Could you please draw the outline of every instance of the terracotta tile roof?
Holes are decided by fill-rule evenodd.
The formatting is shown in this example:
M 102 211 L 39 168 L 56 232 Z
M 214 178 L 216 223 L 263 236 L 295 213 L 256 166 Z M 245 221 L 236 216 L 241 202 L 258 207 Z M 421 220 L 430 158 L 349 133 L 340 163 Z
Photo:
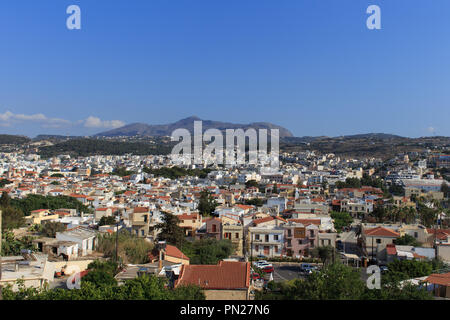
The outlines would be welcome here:
M 270 216 L 271 217 L 259 218 L 261 219 L 256 219 L 253 221 L 254 225 L 256 225 L 267 222 L 272 221 L 276 219 L 287 223 L 288 222 L 284 219 L 283 218 Z
M 436 229 L 436 230 L 432 228 L 427 228 L 427 233 L 434 235 L 436 232 L 436 238 L 440 240 L 446 240 L 450 235 L 450 229 Z
M 395 255 L 397 254 L 397 250 L 396 249 L 395 244 L 388 244 L 386 247 L 387 254 L 390 255 Z
M 250 263 L 246 262 L 242 262 L 220 261 L 218 265 L 183 265 L 180 272 L 180 276 L 176 283 L 176 286 L 193 284 L 191 285 L 198 285 L 203 289 L 229 290 L 238 289 L 248 289 L 250 282 Z
M 177 215 L 177 216 L 180 221 L 185 220 L 190 220 L 199 219 L 199 214 L 180 214 L 182 215 Z
M 133 210 L 134 213 L 145 213 L 149 212 L 149 208 L 147 207 L 135 207 Z
M 427 277 L 425 281 L 430 282 L 428 283 L 436 284 L 444 286 L 450 286 L 450 271 L 449 273 L 441 274 L 432 274 L 428 277 Z
M 254 207 L 249 205 L 245 205 L 237 204 L 236 207 L 238 207 L 244 210 L 249 210 L 254 208 Z
M 321 225 L 321 220 L 319 219 L 288 219 L 289 222 L 300 223 L 304 225 L 305 226 L 312 225 L 310 224 L 319 225 L 317 226 Z
M 177 247 L 171 245 L 167 245 L 166 248 L 166 255 L 168 256 L 177 258 L 185 260 L 190 260 L 189 257 L 188 257 L 181 252 Z
M 397 232 L 393 231 L 393 230 L 382 227 L 375 227 L 377 228 L 368 229 L 364 230 L 365 235 L 372 236 L 392 237 L 398 237 L 401 235 Z

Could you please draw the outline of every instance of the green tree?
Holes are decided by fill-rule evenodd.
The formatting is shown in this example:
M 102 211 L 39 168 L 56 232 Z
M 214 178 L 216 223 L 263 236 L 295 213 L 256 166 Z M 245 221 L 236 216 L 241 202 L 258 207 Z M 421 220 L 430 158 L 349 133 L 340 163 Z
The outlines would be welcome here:
M 334 211 L 330 213 L 331 218 L 334 220 L 334 225 L 337 232 L 341 232 L 343 227 L 348 227 L 352 224 L 353 220 L 352 216 L 347 212 L 336 212 Z
M 205 189 L 200 193 L 200 197 L 198 207 L 199 212 L 204 216 L 211 216 L 218 204 L 214 199 L 210 193 L 210 192 Z
M 431 208 L 427 206 L 421 201 L 419 201 L 418 204 L 418 213 L 421 220 L 423 224 L 427 227 L 431 227 L 436 224 L 436 221 L 438 212 L 435 208 Z
M 386 220 L 387 214 L 385 207 L 380 206 L 376 206 L 371 214 L 371 216 L 375 217 L 378 223 L 381 223 Z
M 7 192 L 3 190 L 2 195 L 0 199 L 0 207 L 5 208 L 5 207 L 9 207 L 10 203 L 10 198 Z
M 15 256 L 20 255 L 21 251 L 25 249 L 28 250 L 34 250 L 35 246 L 32 242 L 34 238 L 30 236 L 25 236 L 21 238 L 16 238 L 11 231 L 5 231 L 2 235 L 2 255 L 7 256 Z
M 312 250 L 312 256 L 320 259 L 324 265 L 325 265 L 331 262 L 336 256 L 334 247 L 327 245 L 329 246 L 321 246 L 317 247 Z
M 90 282 L 96 286 L 99 287 L 115 285 L 117 283 L 116 279 L 112 275 L 107 272 L 99 270 L 91 270 L 93 271 L 89 271 L 82 279 L 82 282 Z
M 193 242 L 186 242 L 183 246 L 183 251 L 190 259 L 190 264 L 217 264 L 221 260 L 228 258 L 232 253 L 234 248 L 230 240 L 226 239 L 218 240 L 214 239 L 207 239 L 197 240 Z
M 444 194 L 445 199 L 446 198 L 450 198 L 450 188 L 446 182 L 443 182 L 441 186 L 441 192 L 445 193 Z
M 415 260 L 413 260 L 395 260 L 388 265 L 388 270 L 382 279 L 384 283 L 396 283 L 400 281 L 418 277 L 426 276 L 432 274 L 433 266 L 432 262 Z
M 272 191 L 273 194 L 278 194 L 279 192 L 276 182 L 273 186 Z
M 245 183 L 246 187 L 247 188 L 254 187 L 258 187 L 259 185 L 257 181 L 255 180 L 250 180 Z
M 278 299 L 301 300 L 351 300 L 360 299 L 365 291 L 365 284 L 361 279 L 359 273 L 351 268 L 340 263 L 334 263 L 327 266 L 319 272 L 312 273 L 306 280 L 296 279 L 287 283 L 277 284 L 272 284 L 270 289 L 257 295 L 256 299 Z
M 394 184 L 389 187 L 389 192 L 394 195 L 399 196 L 403 196 L 405 192 L 404 188 L 403 187 L 399 185 Z
M 140 263 L 147 263 L 149 260 L 148 254 L 153 248 L 153 244 L 132 234 L 126 230 L 120 230 L 118 236 L 118 253 L 119 261 L 126 263 L 131 263 L 135 264 Z M 116 251 L 116 233 L 112 234 L 103 234 L 98 236 L 97 246 L 97 250 L 103 253 L 105 257 L 110 258 L 115 257 Z
M 55 236 L 56 238 L 56 233 L 59 232 L 65 231 L 66 229 L 65 225 L 59 222 L 54 222 L 50 221 L 45 223 L 44 223 L 42 228 L 42 232 L 45 236 L 54 238 Z
M 3 207 L 1 208 L 2 212 L 2 230 L 8 230 L 12 229 L 19 228 L 25 225 L 25 219 L 22 211 L 16 208 L 14 208 L 9 206 L 7 207 Z
M 180 221 L 176 216 L 172 214 L 167 212 L 163 212 L 162 222 L 154 227 L 160 230 L 158 237 L 158 241 L 165 241 L 169 244 L 175 245 L 176 247 L 180 248 L 185 241 L 185 234 L 182 228 L 178 225 Z
M 102 216 L 99 221 L 98 226 L 111 225 L 112 225 L 116 224 L 116 220 L 114 216 Z
M 413 246 L 415 247 L 420 246 L 420 243 L 413 237 L 407 234 L 403 235 L 405 236 L 400 237 L 395 240 L 395 244 L 400 245 L 404 245 Z

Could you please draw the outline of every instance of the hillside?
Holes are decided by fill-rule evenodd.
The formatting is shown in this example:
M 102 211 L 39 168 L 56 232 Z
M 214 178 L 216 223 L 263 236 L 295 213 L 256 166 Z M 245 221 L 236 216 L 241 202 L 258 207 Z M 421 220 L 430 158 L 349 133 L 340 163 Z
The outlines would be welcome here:
M 68 154 L 72 156 L 110 155 L 122 155 L 127 154 L 142 155 L 165 154 L 169 154 L 171 151 L 173 146 L 169 143 L 161 141 L 133 142 L 112 140 L 90 139 L 84 138 L 86 139 L 76 139 L 65 141 L 49 146 L 42 147 L 39 149 L 39 153 L 42 157 L 47 158 L 63 154 Z
M 23 136 L 14 135 L 0 134 L 0 145 L 20 145 L 28 143 L 32 140 L 31 139 L 27 137 Z
M 193 135 L 194 121 L 202 121 L 203 131 L 210 129 L 218 129 L 222 131 L 229 129 L 242 129 L 247 130 L 248 128 L 261 129 L 279 129 L 280 137 L 292 137 L 292 133 L 288 129 L 269 123 L 261 122 L 246 124 L 238 124 L 223 122 L 208 120 L 203 120 L 197 117 L 188 117 L 190 118 L 183 119 L 174 123 L 163 125 L 150 125 L 142 123 L 135 123 L 127 125 L 123 127 L 111 130 L 97 134 L 96 136 L 112 137 L 125 136 L 170 136 L 175 129 L 182 128 L 188 129 Z

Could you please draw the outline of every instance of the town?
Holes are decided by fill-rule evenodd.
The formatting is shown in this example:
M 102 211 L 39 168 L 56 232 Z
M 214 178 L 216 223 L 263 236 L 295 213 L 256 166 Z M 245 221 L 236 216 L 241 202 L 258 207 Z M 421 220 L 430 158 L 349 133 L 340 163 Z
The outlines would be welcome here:
M 280 153 L 279 172 L 266 172 L 256 163 L 235 165 L 175 163 L 170 155 L 92 155 L 76 157 L 66 154 L 44 157 L 20 146 L 0 154 L 2 245 L 0 280 L 2 299 L 36 298 L 49 299 L 171 299 L 204 300 L 323 299 L 450 299 L 450 213 L 449 199 L 450 157 L 448 149 L 404 152 L 387 159 L 339 155 L 312 150 Z M 370 280 L 368 266 L 377 266 L 381 280 L 380 288 L 369 289 L 366 282 Z M 327 283 L 319 281 L 320 274 L 327 275 Z

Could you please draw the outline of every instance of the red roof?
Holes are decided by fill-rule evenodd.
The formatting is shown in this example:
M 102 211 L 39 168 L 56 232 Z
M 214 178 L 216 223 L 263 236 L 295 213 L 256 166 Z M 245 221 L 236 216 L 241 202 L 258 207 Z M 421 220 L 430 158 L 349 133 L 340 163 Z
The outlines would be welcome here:
M 179 278 L 176 283 L 176 286 L 187 285 L 197 285 L 204 289 L 228 290 L 241 289 L 248 289 L 250 282 L 250 263 L 246 262 L 242 262 L 220 261 L 218 265 L 183 265 L 181 269 Z
M 177 258 L 185 260 L 190 260 L 189 257 L 188 257 L 181 252 L 177 247 L 171 245 L 167 245 L 165 254 L 168 256 Z
M 305 226 L 312 225 L 310 224 L 319 225 L 321 224 L 321 220 L 319 219 L 288 219 L 289 222 L 300 223 L 304 225 Z
M 390 255 L 395 255 L 397 254 L 397 250 L 396 249 L 395 244 L 388 244 L 386 247 L 387 254 Z
M 364 230 L 364 233 L 369 236 L 373 236 L 390 237 L 398 237 L 401 235 L 397 232 L 393 231 L 393 230 L 382 227 L 375 227 L 377 228 L 368 229 Z
M 192 220 L 197 219 L 199 218 L 199 214 L 198 213 L 196 214 L 185 214 L 177 215 L 178 219 L 181 220 Z
M 283 218 L 270 216 L 271 217 L 259 218 L 261 219 L 256 219 L 253 221 L 254 225 L 256 225 L 267 222 L 272 221 L 276 219 L 287 223 L 288 222 L 284 219 Z
M 427 282 L 444 286 L 450 286 L 450 271 L 449 273 L 439 274 L 432 274 L 428 277 L 426 279 Z
M 436 232 L 436 238 L 440 240 L 446 240 L 450 235 L 450 229 L 436 229 L 436 230 L 431 228 L 427 228 L 427 232 L 430 234 L 434 235 Z
M 238 207 L 244 210 L 249 210 L 254 208 L 254 207 L 249 205 L 245 205 L 237 204 L 236 207 Z

